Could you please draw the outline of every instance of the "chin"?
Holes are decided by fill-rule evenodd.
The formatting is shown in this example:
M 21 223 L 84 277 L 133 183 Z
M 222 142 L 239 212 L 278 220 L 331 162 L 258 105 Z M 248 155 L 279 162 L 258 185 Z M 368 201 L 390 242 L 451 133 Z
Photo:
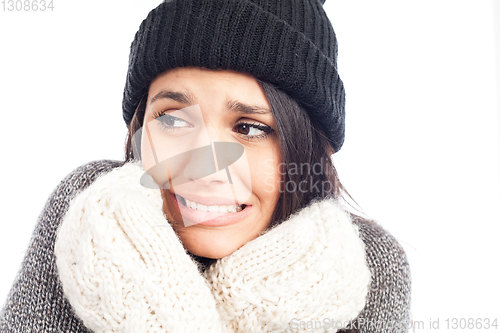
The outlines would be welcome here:
M 191 249 L 190 247 L 186 247 L 189 252 L 198 256 L 207 258 L 216 259 L 220 259 L 225 257 L 231 254 L 237 250 L 237 248 L 233 248 L 225 247 L 222 248 L 218 247 L 212 247 L 207 245 L 209 244 L 197 244 L 197 246 Z
M 220 252 L 216 251 L 204 251 L 193 253 L 191 250 L 190 252 L 198 256 L 213 259 L 220 259 L 225 257 L 229 255 L 235 251 L 224 251 Z
M 227 256 L 231 254 L 246 243 L 249 240 L 243 239 L 235 239 L 235 236 L 227 237 L 230 235 L 219 235 L 217 231 L 202 230 L 200 231 L 191 230 L 182 233 L 180 236 L 182 242 L 185 248 L 192 254 L 202 257 L 214 259 L 219 259 Z

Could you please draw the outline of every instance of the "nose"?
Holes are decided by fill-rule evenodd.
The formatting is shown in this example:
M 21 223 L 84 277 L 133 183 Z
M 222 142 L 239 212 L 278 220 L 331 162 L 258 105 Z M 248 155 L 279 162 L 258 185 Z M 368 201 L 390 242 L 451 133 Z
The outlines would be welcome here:
M 228 181 L 227 175 L 224 169 L 218 168 L 216 154 L 213 143 L 199 148 L 197 148 L 185 153 L 186 155 L 187 164 L 185 165 L 184 176 L 190 181 L 196 182 L 200 185 L 212 185 L 223 184 Z
M 200 185 L 212 185 L 223 184 L 227 182 L 227 176 L 224 171 L 217 165 L 216 150 L 215 152 L 214 142 L 219 140 L 220 129 L 217 122 L 210 121 L 211 117 L 203 117 L 204 123 L 204 128 L 199 132 L 198 140 L 199 148 L 193 149 L 188 157 L 188 162 L 185 167 L 184 176 L 187 180 L 192 181 Z

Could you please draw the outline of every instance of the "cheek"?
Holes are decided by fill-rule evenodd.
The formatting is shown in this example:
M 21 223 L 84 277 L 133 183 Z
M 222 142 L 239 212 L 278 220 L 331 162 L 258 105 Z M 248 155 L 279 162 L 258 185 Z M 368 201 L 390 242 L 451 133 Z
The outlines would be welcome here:
M 269 208 L 273 210 L 280 194 L 279 189 L 280 189 L 279 185 L 281 178 L 279 167 L 280 160 L 278 155 L 273 149 L 265 152 L 259 152 L 250 157 L 251 173 L 253 192 L 259 199 L 262 206 L 273 206 Z
M 141 136 L 141 155 L 142 165 L 145 171 L 149 171 L 150 174 L 158 184 L 166 184 L 169 180 L 169 176 L 166 167 L 158 167 L 157 163 L 162 162 L 156 152 L 158 149 L 158 145 L 159 141 L 155 139 L 156 149 L 151 144 L 150 136 L 148 135 L 147 130 L 143 126 Z M 156 166 L 153 170 L 152 168 Z
M 145 170 L 149 169 L 155 165 L 155 161 L 152 149 L 148 135 L 145 129 L 145 127 L 142 127 L 141 140 L 141 154 L 142 164 Z

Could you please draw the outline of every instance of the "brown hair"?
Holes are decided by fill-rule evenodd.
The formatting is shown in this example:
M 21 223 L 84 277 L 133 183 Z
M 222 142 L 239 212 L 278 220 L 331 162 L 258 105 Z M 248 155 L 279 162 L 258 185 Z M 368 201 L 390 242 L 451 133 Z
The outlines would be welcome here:
M 351 206 L 355 211 L 359 211 L 357 204 L 340 182 L 337 172 L 331 159 L 334 150 L 318 123 L 310 117 L 305 107 L 301 106 L 298 102 L 283 91 L 268 83 L 258 80 L 269 102 L 276 123 L 281 153 L 281 182 L 285 187 L 279 198 L 272 217 L 270 228 L 279 224 L 288 219 L 293 213 L 306 206 L 314 199 L 332 198 L 339 199 L 348 197 L 355 203 L 357 207 Z M 125 162 L 136 158 L 140 160 L 140 156 L 134 156 L 134 149 L 133 144 L 140 144 L 140 142 L 133 142 L 132 138 L 135 132 L 140 129 L 143 124 L 148 94 L 144 94 L 140 101 L 128 128 L 128 133 L 125 150 Z M 190 253 L 203 270 L 217 260 L 197 256 Z M 311 191 L 290 191 L 286 188 L 287 184 L 302 184 Z M 291 172 L 291 168 L 296 167 L 302 168 L 304 166 L 309 169 L 307 176 L 300 172 Z M 361 332 L 358 329 L 351 329 L 347 328 L 338 332 L 351 333 Z M 314 165 L 324 172 L 317 173 L 311 169 Z M 351 212 L 352 216 L 366 221 L 365 219 Z M 325 190 L 324 184 L 329 184 L 328 189 Z M 313 186 L 319 183 L 323 186 Z M 355 328 L 358 321 L 354 321 Z
M 266 82 L 257 80 L 264 92 L 268 100 L 276 122 L 281 154 L 280 173 L 282 177 L 280 184 L 280 190 L 281 194 L 273 213 L 271 227 L 276 225 L 288 219 L 293 213 L 306 206 L 314 199 L 332 198 L 337 199 L 348 197 L 355 202 L 340 182 L 337 172 L 330 157 L 335 152 L 320 126 L 313 118 L 309 117 L 307 110 L 285 92 Z M 134 133 L 142 127 L 146 108 L 147 96 L 145 93 L 138 104 L 132 119 L 128 127 L 128 132 L 125 150 L 125 162 L 135 159 L 140 159 L 140 156 L 134 156 L 134 144 L 140 145 L 140 138 L 136 143 L 132 140 Z M 315 172 L 318 167 L 321 172 Z M 137 153 L 141 149 L 135 149 Z M 308 171 L 304 174 L 304 169 Z M 310 189 L 305 191 L 300 189 Z

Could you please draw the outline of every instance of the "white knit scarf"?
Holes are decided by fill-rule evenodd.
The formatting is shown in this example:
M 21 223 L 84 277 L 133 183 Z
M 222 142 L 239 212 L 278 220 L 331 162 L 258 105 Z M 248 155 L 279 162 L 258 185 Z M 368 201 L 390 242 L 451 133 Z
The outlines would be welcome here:
M 159 190 L 145 188 L 138 182 L 144 171 L 139 162 L 130 162 L 101 176 L 73 199 L 59 229 L 55 246 L 56 261 L 64 292 L 77 315 L 89 329 L 97 332 L 293 332 L 314 327 L 315 332 L 334 332 L 356 318 L 365 305 L 370 279 L 370 272 L 366 262 L 364 245 L 348 215 L 335 201 L 329 200 L 314 202 L 278 226 L 246 244 L 230 255 L 219 260 L 202 275 L 162 213 L 162 201 Z

